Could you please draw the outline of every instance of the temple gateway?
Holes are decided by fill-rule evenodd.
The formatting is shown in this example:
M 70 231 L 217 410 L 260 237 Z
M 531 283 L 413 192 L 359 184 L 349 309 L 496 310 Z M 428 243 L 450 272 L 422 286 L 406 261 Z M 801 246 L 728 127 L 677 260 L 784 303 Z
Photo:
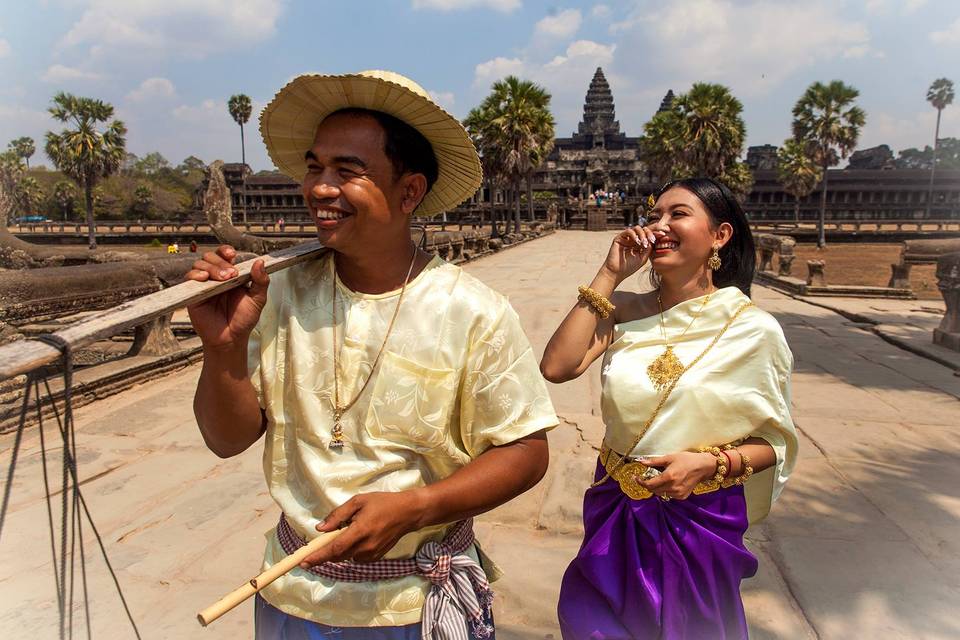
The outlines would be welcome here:
M 629 196 L 645 193 L 644 189 L 651 181 L 650 174 L 639 158 L 639 137 L 627 137 L 616 118 L 613 94 L 602 70 L 598 67 L 591 81 L 585 99 L 582 119 L 571 138 L 556 138 L 554 149 L 534 177 L 534 189 L 553 192 L 563 199 L 584 198 L 597 191 L 624 193 Z M 673 95 L 669 93 L 666 106 Z

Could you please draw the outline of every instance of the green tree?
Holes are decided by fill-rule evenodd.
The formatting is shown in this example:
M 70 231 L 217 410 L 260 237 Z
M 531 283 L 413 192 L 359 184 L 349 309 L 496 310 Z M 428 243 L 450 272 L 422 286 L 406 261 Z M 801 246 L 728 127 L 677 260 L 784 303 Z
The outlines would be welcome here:
M 146 175 L 151 176 L 158 174 L 164 169 L 169 168 L 170 164 L 159 152 L 152 152 L 141 158 L 134 163 L 134 168 L 136 172 Z
M 742 104 L 724 85 L 695 82 L 690 91 L 675 98 L 670 109 L 658 112 L 645 126 L 640 142 L 641 157 L 661 181 L 697 176 L 714 178 L 722 182 L 742 198 L 752 186 L 752 177 L 747 167 L 739 159 L 743 152 L 746 138 L 746 126 L 741 116 Z
M 154 200 L 153 192 L 148 185 L 141 183 L 135 188 L 133 201 L 134 209 L 137 214 L 144 216 L 148 215 L 151 206 Z
M 931 169 L 933 160 L 933 149 L 927 144 L 923 150 L 915 148 L 909 148 L 900 151 L 896 160 L 896 168 L 911 169 Z M 939 140 L 937 156 L 937 168 L 955 170 L 960 169 L 960 138 L 947 137 Z
M 828 167 L 837 165 L 841 158 L 846 158 L 856 147 L 860 132 L 866 121 L 866 113 L 854 103 L 859 94 L 858 90 L 835 79 L 827 84 L 816 82 L 809 86 L 793 108 L 793 137 L 806 147 L 807 151 L 823 170 L 820 211 L 818 225 L 818 248 L 825 248 L 825 216 L 828 181 Z
M 183 173 L 186 174 L 192 171 L 203 171 L 206 166 L 202 160 L 192 155 L 190 155 L 182 161 L 177 168 Z
M 501 148 L 495 142 L 492 111 L 488 105 L 482 105 L 472 109 L 464 121 L 465 126 L 480 156 L 483 173 L 483 178 L 488 190 L 490 202 L 491 237 L 496 238 L 500 236 L 499 217 L 495 201 L 496 190 L 500 188 L 505 176 Z
M 241 188 L 241 200 L 244 204 L 242 209 L 243 221 L 246 225 L 247 217 L 245 191 L 246 164 L 245 157 L 244 125 L 248 122 L 252 112 L 252 106 L 250 98 L 244 94 L 237 94 L 230 97 L 228 101 L 228 110 L 231 116 L 240 127 L 242 160 L 243 167 L 242 171 L 243 181 Z
M 942 111 L 953 102 L 955 96 L 953 82 L 946 78 L 939 78 L 932 83 L 927 93 L 926 99 L 937 111 L 935 134 L 928 191 L 926 213 L 929 218 L 932 204 L 934 178 L 937 165 L 937 154 L 939 146 L 939 131 Z
M 36 151 L 34 139 L 24 136 L 11 141 L 9 144 L 9 149 L 15 153 L 19 157 L 23 159 L 27 169 L 29 170 L 29 159 Z
M 799 221 L 799 204 L 800 199 L 812 193 L 822 178 L 822 169 L 808 153 L 805 145 L 793 139 L 787 139 L 777 152 L 778 166 L 778 177 L 783 186 L 785 191 L 793 196 L 795 200 L 795 220 Z
M 514 232 L 520 233 L 520 184 L 526 178 L 529 193 L 532 189 L 530 183 L 533 171 L 537 168 L 552 148 L 554 133 L 554 119 L 549 110 L 550 94 L 536 83 L 510 76 L 494 83 L 490 93 L 476 110 L 475 137 L 482 138 L 480 150 L 485 151 L 498 168 L 497 173 L 508 183 L 512 185 L 511 196 L 514 203 Z
M 60 210 L 65 222 L 72 212 L 73 206 L 76 196 L 76 189 L 73 182 L 62 180 L 55 183 L 53 189 L 52 198 Z
M 84 192 L 88 230 L 89 249 L 96 249 L 96 239 L 94 217 L 94 190 L 100 180 L 116 172 L 125 157 L 125 142 L 126 128 L 120 120 L 111 120 L 114 113 L 112 105 L 96 99 L 75 96 L 62 92 L 54 96 L 50 113 L 58 121 L 73 124 L 74 128 L 66 128 L 59 133 L 47 132 L 45 151 L 57 168 L 76 182 Z M 97 129 L 100 123 L 107 124 L 104 132 Z
M 22 215 L 35 215 L 39 206 L 45 198 L 45 194 L 41 186 L 37 180 L 30 176 L 25 176 L 20 179 L 15 192 L 15 199 L 19 210 Z

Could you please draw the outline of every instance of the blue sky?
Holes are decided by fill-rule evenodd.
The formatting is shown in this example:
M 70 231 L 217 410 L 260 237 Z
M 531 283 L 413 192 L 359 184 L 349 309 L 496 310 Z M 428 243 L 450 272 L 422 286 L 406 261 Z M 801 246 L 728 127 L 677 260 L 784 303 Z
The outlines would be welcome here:
M 240 91 L 252 97 L 256 114 L 291 77 L 304 72 L 336 73 L 383 67 L 411 76 L 460 118 L 481 100 L 494 80 L 511 73 L 540 82 L 552 92 L 558 135 L 568 136 L 576 127 L 587 87 L 597 65 L 603 67 L 613 90 L 618 118 L 627 134 L 638 135 L 668 88 L 681 93 L 698 80 L 724 83 L 743 103 L 749 144 L 780 144 L 789 134 L 791 106 L 811 81 L 840 79 L 858 88 L 867 119 L 860 147 L 886 143 L 895 150 L 932 143 L 935 112 L 925 101 L 926 88 L 942 75 L 960 82 L 960 3 L 953 0 L 818 0 L 796 1 L 725 0 L 623 1 L 538 3 L 522 0 L 384 0 L 377 2 L 266 0 L 51 0 L 16 3 L 7 0 L 0 12 L 0 144 L 26 134 L 42 145 L 44 132 L 56 127 L 45 110 L 56 90 L 108 100 L 128 126 L 128 150 L 140 155 L 157 150 L 175 164 L 191 153 L 205 160 L 239 160 L 239 129 L 226 112 L 227 97 Z M 256 170 L 272 167 L 255 128 L 255 115 L 247 129 L 247 158 Z M 945 110 L 940 135 L 960 137 L 959 103 Z M 40 149 L 32 164 L 49 163 Z

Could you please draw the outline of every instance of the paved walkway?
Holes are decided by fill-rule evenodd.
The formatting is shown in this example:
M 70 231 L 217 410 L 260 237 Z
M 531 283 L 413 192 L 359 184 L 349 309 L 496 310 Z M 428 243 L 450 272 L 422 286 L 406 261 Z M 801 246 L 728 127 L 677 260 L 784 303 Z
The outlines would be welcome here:
M 950 369 L 895 347 L 834 312 L 760 287 L 753 297 L 781 321 L 795 355 L 794 416 L 801 431 L 801 458 L 795 476 L 768 519 L 748 533 L 748 544 L 762 562 L 758 576 L 744 584 L 743 593 L 754 638 L 954 638 L 960 636 L 960 624 L 953 612 L 960 606 L 960 542 L 956 535 L 960 505 L 960 447 L 954 434 L 960 421 L 960 382 Z M 256 572 L 263 534 L 278 516 L 262 482 L 258 447 L 234 459 L 220 460 L 204 449 L 193 421 L 190 402 L 199 367 L 182 372 L 82 408 L 77 415 L 79 459 L 87 499 L 105 539 L 145 638 L 250 638 L 251 610 L 247 605 L 202 631 L 193 615 Z M 558 638 L 554 610 L 561 574 L 580 543 L 580 498 L 591 472 L 602 432 L 599 416 L 599 379 L 596 365 L 586 376 L 551 390 L 563 424 L 551 434 L 552 463 L 546 480 L 519 499 L 481 518 L 480 539 L 508 574 L 497 586 L 498 637 L 508 639 Z M 0 547 L 0 637 L 56 638 L 56 614 L 37 432 L 28 433 L 13 493 L 13 506 Z M 566 231 L 480 260 L 466 270 L 508 295 L 521 316 L 535 349 L 541 349 L 575 298 L 576 285 L 590 281 L 613 235 Z M 89 582 L 94 591 L 94 637 L 131 637 L 105 571 L 88 544 Z M 6 468 L 12 437 L 0 437 L 0 458 Z

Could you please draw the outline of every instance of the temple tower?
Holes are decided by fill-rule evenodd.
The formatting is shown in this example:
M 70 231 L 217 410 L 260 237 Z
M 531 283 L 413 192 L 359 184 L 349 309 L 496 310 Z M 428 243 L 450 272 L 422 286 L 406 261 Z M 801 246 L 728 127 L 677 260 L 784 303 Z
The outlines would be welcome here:
M 603 148 L 606 136 L 621 136 L 619 123 L 615 118 L 615 108 L 611 90 L 603 72 L 602 68 L 598 67 L 589 86 L 585 100 L 583 118 L 578 127 L 578 136 L 593 136 L 592 148 Z

